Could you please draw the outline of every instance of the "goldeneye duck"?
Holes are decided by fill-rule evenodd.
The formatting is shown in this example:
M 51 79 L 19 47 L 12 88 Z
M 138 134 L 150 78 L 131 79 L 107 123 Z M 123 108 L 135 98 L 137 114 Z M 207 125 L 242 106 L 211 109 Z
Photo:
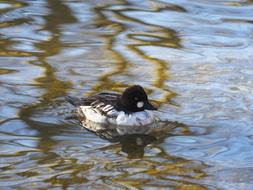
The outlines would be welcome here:
M 91 96 L 79 99 L 72 97 L 67 96 L 66 100 L 78 108 L 77 110 L 82 123 L 86 123 L 81 120 L 88 120 L 96 123 L 107 124 L 119 125 L 130 126 L 142 126 L 150 124 L 154 122 L 156 118 L 152 110 L 157 110 L 148 100 L 147 94 L 142 87 L 138 85 L 134 85 L 126 89 L 122 94 L 114 93 L 101 93 Z

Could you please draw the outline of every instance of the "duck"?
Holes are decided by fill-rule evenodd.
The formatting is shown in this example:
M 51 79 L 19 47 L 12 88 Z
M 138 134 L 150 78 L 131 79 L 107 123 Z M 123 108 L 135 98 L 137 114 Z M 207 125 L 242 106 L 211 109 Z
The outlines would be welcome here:
M 68 96 L 67 95 L 66 100 L 77 108 L 77 112 L 82 125 L 85 127 L 84 125 L 88 123 L 93 122 L 96 124 L 110 125 L 119 126 L 144 126 L 149 125 L 155 122 L 156 120 L 155 112 L 157 108 L 151 104 L 145 91 L 143 87 L 139 85 L 134 85 L 125 89 L 122 94 L 111 92 L 104 92 L 96 94 L 86 97 L 79 98 Z

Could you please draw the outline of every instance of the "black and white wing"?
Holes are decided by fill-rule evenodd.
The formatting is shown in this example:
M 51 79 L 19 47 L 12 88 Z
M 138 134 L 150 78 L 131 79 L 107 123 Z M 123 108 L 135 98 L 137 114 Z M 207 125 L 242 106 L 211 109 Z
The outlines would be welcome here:
M 102 115 L 107 115 L 108 112 L 114 109 L 114 105 L 119 101 L 121 95 L 116 93 L 100 93 L 87 97 L 85 97 L 80 99 L 73 97 L 69 97 L 71 96 L 66 97 L 66 100 L 76 107 L 85 106 L 91 106 L 93 110 L 101 114 Z

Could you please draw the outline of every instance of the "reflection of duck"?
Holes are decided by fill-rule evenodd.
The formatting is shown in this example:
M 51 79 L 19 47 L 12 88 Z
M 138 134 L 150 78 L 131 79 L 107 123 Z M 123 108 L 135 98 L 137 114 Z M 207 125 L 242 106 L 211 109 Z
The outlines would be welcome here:
M 138 85 L 136 85 L 126 89 L 122 95 L 115 93 L 102 93 L 98 94 L 88 97 L 80 99 L 75 98 L 71 97 L 67 97 L 67 101 L 68 101 L 72 104 L 78 108 L 78 112 L 82 125 L 85 125 L 87 120 L 97 123 L 107 124 L 111 124 L 119 126 L 142 126 L 150 124 L 155 121 L 155 117 L 152 111 L 157 109 L 148 101 L 147 95 L 142 87 Z
M 139 158 L 143 157 L 144 153 L 144 148 L 148 145 L 155 142 L 157 140 L 154 136 L 150 135 L 142 134 L 133 134 L 131 135 L 126 135 L 118 137 L 116 137 L 112 140 L 115 142 L 120 142 L 121 148 L 121 149 L 123 152 L 127 153 L 129 159 L 130 158 Z
M 101 138 L 109 141 L 113 143 L 120 143 L 121 147 L 121 150 L 127 154 L 129 158 L 141 158 L 144 154 L 144 149 L 147 145 L 155 143 L 156 141 L 160 142 L 164 139 L 171 135 L 171 132 L 178 127 L 181 127 L 181 124 L 174 122 L 156 122 L 148 125 L 142 126 L 121 126 L 109 124 L 103 124 L 97 123 L 87 120 L 82 120 L 82 125 L 89 131 L 93 132 Z
M 80 118 L 82 126 L 84 126 L 87 130 L 92 132 L 104 139 L 111 141 L 113 141 L 119 137 L 126 135 L 141 134 L 139 135 L 149 134 L 152 129 L 156 127 L 156 124 L 154 123 L 148 124 L 150 125 L 136 126 L 129 126 L 119 125 L 96 123 L 86 119 L 82 118 Z

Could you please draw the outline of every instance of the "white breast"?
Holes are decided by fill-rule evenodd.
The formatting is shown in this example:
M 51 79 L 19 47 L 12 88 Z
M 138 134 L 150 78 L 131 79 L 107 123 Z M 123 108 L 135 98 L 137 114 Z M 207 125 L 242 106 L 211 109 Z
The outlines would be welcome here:
M 116 123 L 114 123 L 118 125 L 135 126 L 140 126 L 147 125 L 155 121 L 155 116 L 150 111 L 146 111 L 138 112 L 130 114 L 125 114 L 122 110 L 118 115 L 116 119 Z

